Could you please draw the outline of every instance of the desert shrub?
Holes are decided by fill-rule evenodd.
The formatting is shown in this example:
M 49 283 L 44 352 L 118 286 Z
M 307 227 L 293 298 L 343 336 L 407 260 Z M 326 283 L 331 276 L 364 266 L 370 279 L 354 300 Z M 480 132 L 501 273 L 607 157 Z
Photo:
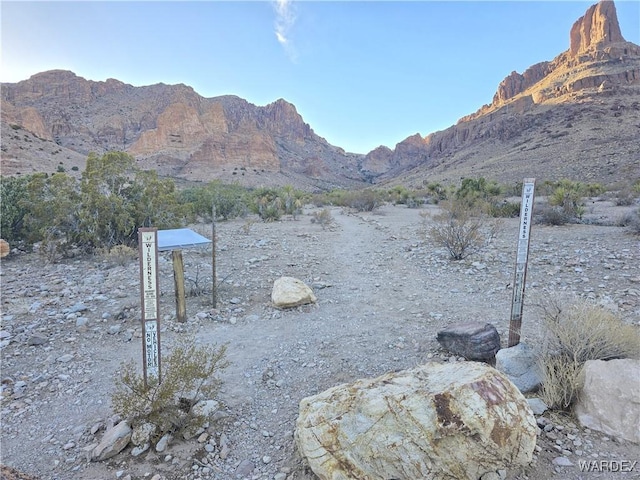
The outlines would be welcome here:
M 193 415 L 190 408 L 200 400 L 212 400 L 218 392 L 222 382 L 217 376 L 229 363 L 225 360 L 226 345 L 219 346 L 215 345 L 199 346 L 191 339 L 185 340 L 175 347 L 162 363 L 162 379 L 161 384 L 152 376 L 145 386 L 144 378 L 138 371 L 133 360 L 121 365 L 120 376 L 116 378 L 115 389 L 111 398 L 113 408 L 116 413 L 127 419 L 134 425 L 149 423 L 155 426 L 158 437 L 166 433 L 180 432 L 199 425 L 205 420 Z
M 414 190 L 410 190 L 402 185 L 398 185 L 388 190 L 387 195 L 387 200 L 395 205 L 403 204 L 410 208 L 416 208 L 420 206 L 423 202 L 420 197 L 418 192 Z
M 633 205 L 640 200 L 640 179 L 633 181 L 627 181 L 623 182 L 617 186 L 618 188 L 613 191 L 608 191 L 608 195 L 615 205 L 622 206 L 629 206 Z
M 558 186 L 549 197 L 548 200 L 549 205 L 553 207 L 559 207 L 568 219 L 578 222 L 582 217 L 584 213 L 584 201 L 579 189 L 570 187 Z
M 439 202 L 447 199 L 449 195 L 448 188 L 437 182 L 430 182 L 425 185 L 428 198 L 431 203 L 438 204 Z
M 251 210 L 259 216 L 262 220 L 266 222 L 279 220 L 283 214 L 292 215 L 295 219 L 297 215 L 301 213 L 303 202 L 305 198 L 304 192 L 296 190 L 291 186 L 288 185 L 280 188 L 258 188 L 252 192 Z
M 369 212 L 373 211 L 384 203 L 383 193 L 374 190 L 364 189 L 365 190 L 348 191 L 345 197 L 346 206 L 354 209 L 359 212 Z
M 250 198 L 249 193 L 247 189 L 237 184 L 225 184 L 218 180 L 215 180 L 204 186 L 189 187 L 182 190 L 179 195 L 180 201 L 183 205 L 188 205 L 194 215 L 206 222 L 210 222 L 212 219 L 213 208 L 215 207 L 216 220 L 218 219 L 227 220 L 233 218 L 246 216 L 249 210 Z
M 446 248 L 452 260 L 461 260 L 484 249 L 496 235 L 499 227 L 499 223 L 488 218 L 480 210 L 470 210 L 465 203 L 455 200 L 441 202 L 441 212 L 435 215 L 424 217 L 428 221 L 427 230 L 428 238 L 435 246 Z
M 136 249 L 126 245 L 116 245 L 110 248 L 105 248 L 99 249 L 99 256 L 110 265 L 115 266 L 124 266 L 136 260 L 138 253 Z
M 534 211 L 534 222 L 539 224 L 560 226 L 558 225 L 564 225 L 571 222 L 573 217 L 567 214 L 562 208 L 545 204 Z
M 556 181 L 550 181 L 548 180 L 537 186 L 539 195 L 550 196 L 559 188 L 566 190 L 577 192 L 578 196 L 594 197 L 602 194 L 607 190 L 604 186 L 598 183 L 585 183 L 574 181 L 567 179 L 563 179 Z
M 328 208 L 325 208 L 320 211 L 313 212 L 311 215 L 311 223 L 316 223 L 322 226 L 323 230 L 333 223 L 333 218 L 331 212 Z
M 545 339 L 540 357 L 540 365 L 543 376 L 542 398 L 551 408 L 567 409 L 573 404 L 580 388 L 580 376 L 585 362 L 589 360 L 607 360 L 619 358 L 637 358 L 640 354 L 640 334 L 636 328 L 623 322 L 612 313 L 597 305 L 586 302 L 575 302 L 563 308 L 558 300 L 551 300 L 543 309 L 543 320 L 545 331 Z
M 517 202 L 509 202 L 505 200 L 499 204 L 498 202 L 490 204 L 488 208 L 488 212 L 489 216 L 493 217 L 504 218 L 512 218 L 519 217 L 520 213 L 521 204 Z
M 636 235 L 640 235 L 640 207 L 638 209 L 628 212 L 621 217 L 617 222 L 618 226 L 627 227 L 631 233 Z
M 265 222 L 275 221 L 279 220 L 284 212 L 282 200 L 279 196 L 278 190 L 274 188 L 261 188 L 256 190 L 253 194 L 252 210 Z
M 463 179 L 461 184 L 455 192 L 455 198 L 459 201 L 465 203 L 470 207 L 478 206 L 479 202 L 490 203 L 501 194 L 501 187 L 494 181 L 487 181 L 484 177 L 478 178 L 467 178 Z

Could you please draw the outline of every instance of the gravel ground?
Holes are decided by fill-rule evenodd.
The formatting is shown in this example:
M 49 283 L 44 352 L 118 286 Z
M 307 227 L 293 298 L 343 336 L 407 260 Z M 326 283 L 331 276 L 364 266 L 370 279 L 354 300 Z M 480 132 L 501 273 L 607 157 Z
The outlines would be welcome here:
M 472 320 L 494 323 L 506 347 L 518 219 L 504 220 L 494 241 L 480 254 L 459 262 L 449 261 L 445 252 L 426 242 L 424 213 L 438 210 L 434 205 L 412 210 L 401 206 L 386 206 L 373 213 L 355 213 L 332 207 L 333 224 L 326 228 L 311 222 L 312 207 L 296 218 L 268 224 L 244 219 L 217 223 L 219 296 L 218 309 L 212 309 L 210 294 L 188 297 L 188 322 L 176 323 L 171 255 L 163 253 L 160 261 L 162 350 L 167 351 L 180 339 L 192 336 L 201 344 L 227 343 L 230 366 L 221 374 L 224 382 L 219 398 L 225 408 L 199 439 L 173 441 L 162 454 L 152 451 L 134 458 L 128 449 L 106 462 L 87 462 L 87 452 L 114 420 L 109 400 L 122 360 L 141 358 L 139 275 L 137 259 L 120 266 L 98 257 L 70 259 L 48 265 L 36 254 L 14 253 L 1 262 L 2 308 L 0 339 L 2 364 L 1 463 L 42 479 L 188 479 L 237 479 L 314 480 L 294 449 L 293 432 L 300 399 L 344 382 L 407 368 L 429 361 L 461 361 L 440 349 L 435 337 L 438 330 L 451 323 Z M 627 322 L 640 325 L 640 241 L 621 227 L 590 224 L 553 227 L 535 225 L 532 230 L 522 341 L 534 345 L 540 340 L 538 304 L 551 295 L 583 296 L 614 310 Z M 581 472 L 580 461 L 640 461 L 639 447 L 581 427 L 570 415 L 550 411 L 538 419 L 541 430 L 533 463 L 524 469 L 501 472 L 508 479 L 543 479 L 640 478 L 640 465 L 631 473 Z M 297 277 L 313 287 L 318 303 L 284 311 L 269 305 L 272 282 L 282 275 Z M 183 250 L 188 289 L 210 285 L 210 249 Z M 606 202 L 596 202 L 589 207 L 589 218 L 610 224 L 625 211 Z M 193 227 L 207 236 L 211 227 Z

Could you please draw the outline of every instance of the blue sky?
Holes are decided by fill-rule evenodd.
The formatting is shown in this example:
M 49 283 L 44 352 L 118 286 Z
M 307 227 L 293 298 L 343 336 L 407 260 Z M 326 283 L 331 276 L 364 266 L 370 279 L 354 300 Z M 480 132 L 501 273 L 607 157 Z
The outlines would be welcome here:
M 16 82 L 48 69 L 66 69 L 88 80 L 102 81 L 112 77 L 135 86 L 184 83 L 206 98 L 233 93 L 259 106 L 283 98 L 294 104 L 307 123 L 331 143 L 352 152 L 365 153 L 380 145 L 393 146 L 414 133 L 424 135 L 444 129 L 491 101 L 499 82 L 513 70 L 521 72 L 536 62 L 550 60 L 569 47 L 569 29 L 594 1 L 464 1 L 253 1 L 131 2 L 127 1 L 15 2 L 3 0 L 0 5 L 1 23 L 1 47 L 0 82 Z M 624 38 L 640 45 L 640 1 L 618 0 L 615 4 Z

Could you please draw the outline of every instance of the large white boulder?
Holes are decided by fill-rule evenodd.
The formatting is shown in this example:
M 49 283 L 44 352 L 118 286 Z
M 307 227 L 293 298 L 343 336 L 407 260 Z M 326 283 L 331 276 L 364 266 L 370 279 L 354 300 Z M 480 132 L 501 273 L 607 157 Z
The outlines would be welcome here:
M 273 305 L 279 308 L 289 308 L 311 303 L 315 303 L 317 299 L 310 287 L 300 280 L 293 277 L 281 277 L 274 282 L 271 297 Z
M 461 479 L 477 480 L 485 473 L 529 463 L 532 459 L 537 431 L 535 419 L 523 395 L 503 374 L 484 363 L 461 362 L 443 364 L 431 363 L 412 369 L 341 385 L 302 400 L 296 426 L 295 437 L 298 448 L 320 480 L 368 479 L 372 480 Z
M 579 394 L 575 409 L 576 416 L 583 426 L 605 433 L 609 435 L 640 444 L 640 359 L 617 359 L 608 361 L 596 360 L 590 360 L 585 363 L 583 377 L 584 383 Z

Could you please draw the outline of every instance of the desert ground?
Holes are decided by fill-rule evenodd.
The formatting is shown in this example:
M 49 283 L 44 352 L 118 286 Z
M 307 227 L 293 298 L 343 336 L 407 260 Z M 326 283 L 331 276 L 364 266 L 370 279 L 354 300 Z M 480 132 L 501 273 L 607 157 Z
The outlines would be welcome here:
M 88 462 L 87 450 L 103 436 L 105 426 L 115 421 L 110 399 L 122 361 L 141 359 L 139 266 L 136 258 L 120 264 L 99 256 L 70 258 L 52 264 L 36 253 L 14 252 L 1 262 L 2 303 L 1 344 L 1 463 L 38 478 L 54 480 L 166 479 L 232 479 L 314 480 L 295 448 L 293 433 L 300 400 L 338 384 L 431 362 L 465 361 L 442 350 L 436 340 L 437 331 L 450 324 L 469 320 L 494 323 L 505 347 L 507 342 L 518 219 L 503 220 L 496 238 L 483 252 L 459 262 L 450 261 L 444 249 L 431 245 L 425 234 L 425 213 L 439 209 L 431 204 L 417 209 L 388 205 L 368 214 L 331 207 L 333 222 L 326 228 L 310 219 L 317 207 L 306 207 L 301 215 L 268 224 L 249 218 L 216 223 L 219 302 L 214 310 L 211 299 L 211 248 L 184 249 L 186 289 L 209 288 L 209 293 L 187 297 L 187 323 L 176 322 L 171 253 L 160 255 L 162 350 L 169 351 L 180 339 L 191 338 L 200 344 L 227 344 L 230 366 L 220 374 L 224 383 L 217 399 L 224 405 L 201 439 L 174 440 L 162 454 L 152 450 L 133 458 L 129 448 L 108 461 Z M 627 209 L 594 199 L 587 207 L 588 224 L 555 226 L 533 225 L 521 341 L 535 346 L 540 340 L 540 305 L 548 296 L 584 297 L 616 312 L 625 321 L 640 326 L 640 239 L 614 223 Z M 543 416 L 551 427 L 540 431 L 534 459 L 530 466 L 500 472 L 502 479 L 640 479 L 640 465 L 631 473 L 581 472 L 579 460 L 613 460 L 640 461 L 639 447 L 582 427 L 567 413 L 547 411 Z M 274 309 L 269 298 L 273 282 L 281 276 L 295 276 L 313 288 L 318 303 L 287 310 Z M 210 235 L 211 225 L 192 226 L 202 235 Z M 559 456 L 570 461 L 569 467 L 553 463 Z

